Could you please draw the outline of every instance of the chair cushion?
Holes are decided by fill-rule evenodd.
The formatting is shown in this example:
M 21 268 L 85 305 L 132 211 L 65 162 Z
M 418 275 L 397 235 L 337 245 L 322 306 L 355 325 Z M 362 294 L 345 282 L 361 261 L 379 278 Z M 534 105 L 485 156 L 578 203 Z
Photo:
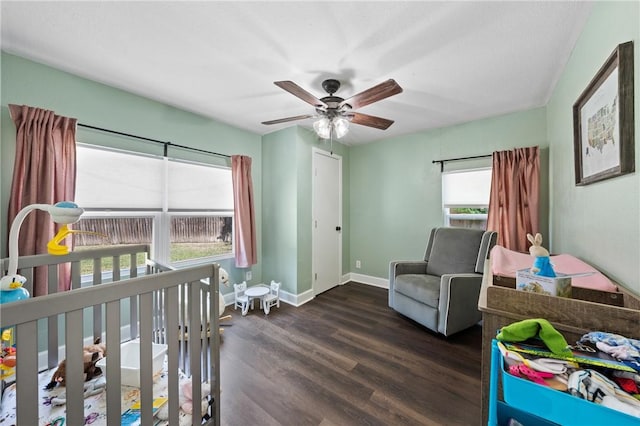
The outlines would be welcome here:
M 422 274 L 405 274 L 395 277 L 395 291 L 415 300 L 425 304 L 434 308 L 438 308 L 440 288 L 440 277 Z
M 432 236 L 431 246 L 428 255 L 427 274 L 439 276 L 444 274 L 459 273 L 474 273 L 475 271 L 481 242 L 484 231 L 480 230 L 460 228 L 438 228 Z

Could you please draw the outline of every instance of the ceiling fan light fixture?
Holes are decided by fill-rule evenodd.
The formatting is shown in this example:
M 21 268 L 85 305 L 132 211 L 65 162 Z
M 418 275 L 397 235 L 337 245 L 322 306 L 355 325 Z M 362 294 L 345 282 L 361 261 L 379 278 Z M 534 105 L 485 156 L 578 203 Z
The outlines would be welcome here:
M 347 119 L 340 117 L 331 119 L 324 117 L 314 122 L 313 126 L 315 131 L 320 138 L 324 139 L 328 139 L 331 137 L 331 133 L 333 130 L 333 136 L 338 139 L 344 137 L 348 132 L 349 126 L 349 122 Z
M 336 138 L 340 139 L 341 138 L 347 134 L 349 127 L 349 121 L 346 119 L 341 117 L 333 120 L 333 125 L 335 130 L 335 134 Z
M 319 137 L 323 139 L 327 139 L 330 137 L 331 127 L 331 123 L 328 118 L 324 117 L 314 122 L 313 126 L 315 131 Z

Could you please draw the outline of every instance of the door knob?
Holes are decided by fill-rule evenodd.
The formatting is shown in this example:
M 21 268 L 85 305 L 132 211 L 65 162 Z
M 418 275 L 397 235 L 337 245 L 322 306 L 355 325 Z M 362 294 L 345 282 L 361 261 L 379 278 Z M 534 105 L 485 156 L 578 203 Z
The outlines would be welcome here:
M 340 226 L 336 226 L 336 231 L 341 231 L 341 227 Z

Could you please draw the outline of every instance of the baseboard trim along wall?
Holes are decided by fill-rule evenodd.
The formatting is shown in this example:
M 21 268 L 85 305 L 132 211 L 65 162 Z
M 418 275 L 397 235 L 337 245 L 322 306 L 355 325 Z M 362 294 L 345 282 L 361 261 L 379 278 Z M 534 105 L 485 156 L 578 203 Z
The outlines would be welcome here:
M 389 283 L 388 279 L 381 278 L 362 274 L 348 273 L 343 276 L 343 280 L 342 284 L 352 281 L 373 286 L 388 289 L 389 287 Z

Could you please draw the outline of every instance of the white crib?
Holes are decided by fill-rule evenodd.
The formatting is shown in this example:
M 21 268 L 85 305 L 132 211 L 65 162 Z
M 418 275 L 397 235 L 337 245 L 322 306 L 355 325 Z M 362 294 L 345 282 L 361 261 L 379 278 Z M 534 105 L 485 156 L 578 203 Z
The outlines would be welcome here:
M 39 255 L 20 257 L 17 271 L 32 283 L 35 267 L 47 268 L 50 294 L 0 305 L 0 328 L 14 331 L 17 356 L 15 371 L 15 422 L 19 425 L 42 424 L 42 401 L 33 396 L 39 394 L 39 374 L 56 369 L 60 360 L 66 358 L 66 425 L 83 425 L 87 416 L 85 410 L 82 347 L 100 336 L 106 344 L 106 412 L 98 415 L 105 424 L 120 424 L 121 415 L 128 408 L 122 406 L 121 392 L 127 388 L 121 386 L 119 346 L 124 342 L 134 339 L 140 340 L 140 377 L 139 400 L 142 425 L 158 425 L 152 406 L 154 399 L 154 373 L 152 366 L 152 342 L 168 346 L 164 364 L 169 416 L 166 424 L 180 425 L 179 386 L 180 379 L 190 375 L 193 395 L 201 395 L 203 382 L 210 385 L 208 412 L 202 412 L 200 404 L 193 403 L 192 424 L 220 425 L 219 349 L 220 341 L 218 330 L 219 308 L 218 276 L 219 266 L 215 264 L 173 270 L 148 259 L 149 247 L 144 244 L 73 252 L 64 256 Z M 72 287 L 69 291 L 57 292 L 58 274 L 60 264 L 70 264 Z M 80 263 L 88 259 L 94 267 L 90 276 L 80 274 Z M 112 274 L 103 274 L 101 264 L 108 258 L 113 263 Z M 120 267 L 123 258 L 128 258 L 130 266 L 124 271 Z M 5 259 L 1 263 L 5 271 L 8 263 Z M 188 336 L 190 330 L 200 331 Z

